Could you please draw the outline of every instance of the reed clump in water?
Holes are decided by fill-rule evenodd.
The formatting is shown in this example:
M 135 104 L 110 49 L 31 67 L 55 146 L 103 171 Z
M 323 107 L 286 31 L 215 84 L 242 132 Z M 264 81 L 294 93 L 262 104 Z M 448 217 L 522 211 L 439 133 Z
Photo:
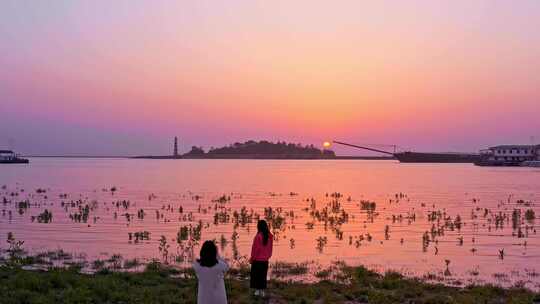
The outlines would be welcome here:
M 300 263 L 281 262 L 277 261 L 279 262 L 272 263 L 271 267 L 272 271 L 271 275 L 277 278 L 285 278 L 291 276 L 295 276 L 304 275 L 309 272 L 308 262 Z

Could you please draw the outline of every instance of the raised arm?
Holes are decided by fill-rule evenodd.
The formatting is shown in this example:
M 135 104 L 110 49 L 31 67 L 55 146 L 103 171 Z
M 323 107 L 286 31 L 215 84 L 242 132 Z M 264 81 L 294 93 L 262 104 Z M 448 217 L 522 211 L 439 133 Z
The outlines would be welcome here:
M 192 263 L 192 267 L 197 277 L 199 277 L 200 267 L 201 267 L 199 263 L 195 261 L 195 262 Z
M 229 270 L 229 266 L 227 262 L 218 255 L 217 260 L 218 258 L 218 263 L 219 263 L 221 267 L 223 272 L 227 272 Z

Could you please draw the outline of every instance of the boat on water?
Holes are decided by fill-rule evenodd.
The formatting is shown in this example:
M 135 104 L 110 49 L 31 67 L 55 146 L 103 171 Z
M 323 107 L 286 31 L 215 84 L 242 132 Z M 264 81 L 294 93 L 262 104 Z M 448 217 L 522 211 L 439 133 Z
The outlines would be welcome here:
M 480 151 L 480 159 L 474 164 L 480 166 L 540 166 L 536 163 L 540 163 L 540 145 L 500 145 L 485 149 Z
M 395 158 L 404 163 L 473 163 L 479 160 L 480 158 L 479 154 L 457 153 L 436 153 L 414 152 L 402 152 L 393 154 Z
M 471 153 L 461 153 L 443 152 L 439 153 L 417 152 L 391 152 L 373 148 L 362 146 L 355 145 L 337 141 L 333 141 L 333 143 L 347 146 L 366 150 L 386 154 L 392 156 L 398 160 L 403 163 L 474 163 L 480 160 L 480 155 Z
M 21 157 L 10 150 L 0 150 L 0 164 L 28 164 L 30 160 Z
M 540 161 L 526 161 L 522 163 L 521 162 L 520 166 L 527 167 L 540 167 Z

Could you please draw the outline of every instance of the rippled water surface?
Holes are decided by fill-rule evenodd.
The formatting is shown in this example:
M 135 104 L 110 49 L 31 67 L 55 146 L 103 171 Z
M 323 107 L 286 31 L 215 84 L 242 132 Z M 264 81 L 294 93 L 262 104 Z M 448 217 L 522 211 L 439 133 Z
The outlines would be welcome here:
M 500 168 L 476 167 L 470 164 L 402 164 L 392 161 L 201 160 L 68 159 L 51 158 L 33 158 L 30 165 L 0 166 L 0 238 L 4 238 L 10 231 L 25 242 L 24 247 L 34 253 L 61 248 L 75 254 L 84 254 L 89 260 L 100 259 L 112 254 L 143 259 L 164 258 L 159 249 L 161 235 L 167 242 L 170 262 L 186 266 L 200 243 L 196 230 L 200 228 L 201 240 L 215 238 L 225 258 L 240 260 L 249 255 L 257 218 L 265 218 L 272 223 L 276 237 L 273 261 L 310 262 L 317 267 L 324 267 L 333 261 L 342 260 L 352 265 L 363 264 L 380 271 L 392 269 L 414 276 L 438 277 L 454 283 L 491 282 L 507 285 L 522 284 L 538 290 L 540 282 L 540 242 L 537 232 L 540 213 L 540 168 Z M 46 209 L 52 212 L 52 223 L 40 223 L 39 216 Z M 135 232 L 149 232 L 149 239 L 136 241 Z M 188 229 L 186 239 L 179 240 L 182 228 Z

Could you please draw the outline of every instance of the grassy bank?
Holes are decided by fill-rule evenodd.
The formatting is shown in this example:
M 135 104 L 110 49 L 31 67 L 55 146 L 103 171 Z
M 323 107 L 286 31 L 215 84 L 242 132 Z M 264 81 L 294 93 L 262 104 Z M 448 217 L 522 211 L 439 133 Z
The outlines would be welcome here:
M 246 269 L 236 269 L 231 271 L 226 280 L 228 295 L 231 303 L 532 303 L 539 295 L 525 289 L 515 288 L 507 289 L 491 286 L 472 286 L 464 288 L 457 288 L 436 284 L 429 284 L 413 279 L 404 278 L 400 274 L 391 272 L 384 275 L 380 275 L 363 267 L 350 267 L 340 264 L 339 269 L 330 279 L 314 283 L 305 283 L 278 281 L 272 280 L 269 285 L 268 297 L 263 300 L 253 298 L 250 294 Z M 196 303 L 196 295 L 197 281 L 190 270 L 179 270 L 165 267 L 158 263 L 150 263 L 142 272 L 115 272 L 105 268 L 94 274 L 81 274 L 78 267 L 64 268 L 51 268 L 46 271 L 35 271 L 23 270 L 20 265 L 8 265 L 0 266 L 0 303 Z

